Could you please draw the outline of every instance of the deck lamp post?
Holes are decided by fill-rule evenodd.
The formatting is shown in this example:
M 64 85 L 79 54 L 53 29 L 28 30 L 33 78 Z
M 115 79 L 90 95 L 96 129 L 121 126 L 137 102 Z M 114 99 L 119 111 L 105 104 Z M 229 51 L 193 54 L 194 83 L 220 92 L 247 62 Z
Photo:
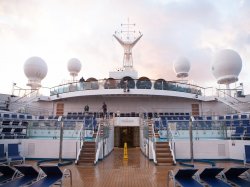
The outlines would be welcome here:
M 192 125 L 193 121 L 195 121 L 194 117 L 192 116 L 191 115 L 189 122 L 189 130 L 190 144 L 190 159 L 192 163 L 194 161 L 193 154 L 193 138 Z
M 59 116 L 58 121 L 59 122 L 61 122 L 60 129 L 60 138 L 59 153 L 59 163 L 62 163 L 62 155 L 63 141 L 63 128 L 64 124 L 62 116 Z

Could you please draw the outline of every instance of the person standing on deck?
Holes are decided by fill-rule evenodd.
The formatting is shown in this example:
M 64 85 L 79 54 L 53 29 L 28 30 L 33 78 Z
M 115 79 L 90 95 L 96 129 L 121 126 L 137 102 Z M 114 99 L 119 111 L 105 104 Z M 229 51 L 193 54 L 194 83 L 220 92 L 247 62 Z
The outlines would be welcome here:
M 6 103 L 5 101 L 6 106 L 6 110 L 9 111 L 10 98 L 11 97 L 8 97 Z
M 84 113 L 87 114 L 88 114 L 89 110 L 89 106 L 87 104 L 84 108 Z
M 103 113 L 103 118 L 106 116 L 107 112 L 107 106 L 105 102 L 103 102 L 103 107 L 102 105 Z

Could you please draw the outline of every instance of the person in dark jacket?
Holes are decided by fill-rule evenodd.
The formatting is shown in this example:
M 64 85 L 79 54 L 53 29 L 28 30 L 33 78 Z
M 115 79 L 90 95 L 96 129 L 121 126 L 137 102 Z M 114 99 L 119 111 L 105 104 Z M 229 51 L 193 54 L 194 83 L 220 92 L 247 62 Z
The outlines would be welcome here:
M 107 112 L 107 106 L 105 102 L 103 102 L 103 107 L 102 105 L 103 113 L 103 118 L 106 116 Z

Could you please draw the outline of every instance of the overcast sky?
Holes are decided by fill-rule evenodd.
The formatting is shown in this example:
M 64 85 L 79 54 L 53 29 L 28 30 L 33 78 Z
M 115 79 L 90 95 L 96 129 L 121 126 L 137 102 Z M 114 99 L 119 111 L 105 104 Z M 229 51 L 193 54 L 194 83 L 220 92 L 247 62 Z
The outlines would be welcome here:
M 244 0 L 117 0 L 0 0 L 0 83 L 1 93 L 11 93 L 12 82 L 24 88 L 28 81 L 23 70 L 24 63 L 29 57 L 39 56 L 48 64 L 48 73 L 42 82 L 42 86 L 53 87 L 70 78 L 67 68 L 67 61 L 72 58 L 78 58 L 82 64 L 82 69 L 78 76 L 86 78 L 93 77 L 99 79 L 108 78 L 109 72 L 122 66 L 123 50 L 120 45 L 112 36 L 116 30 L 120 30 L 120 23 L 126 23 L 129 17 L 130 23 L 136 23 L 136 29 L 142 32 L 143 36 L 133 49 L 134 68 L 138 71 L 139 77 L 146 76 L 152 79 L 164 78 L 166 80 L 177 80 L 173 67 L 174 60 L 182 55 L 188 58 L 191 64 L 190 75 L 188 79 L 204 87 L 216 85 L 216 80 L 210 71 L 214 54 L 222 49 L 228 48 L 237 51 L 242 59 L 242 70 L 240 74 L 238 83 L 243 82 L 245 86 L 245 92 L 250 93 L 250 78 L 249 74 L 250 68 L 250 0 Z

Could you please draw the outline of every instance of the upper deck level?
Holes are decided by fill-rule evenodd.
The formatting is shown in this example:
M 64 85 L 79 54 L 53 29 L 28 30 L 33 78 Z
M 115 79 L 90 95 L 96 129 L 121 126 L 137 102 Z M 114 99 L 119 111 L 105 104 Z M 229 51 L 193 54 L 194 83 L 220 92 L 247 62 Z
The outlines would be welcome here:
M 137 96 L 139 95 L 144 96 L 169 96 L 200 100 L 205 101 L 209 101 L 216 100 L 217 97 L 224 98 L 239 102 L 244 102 L 243 88 L 230 89 L 231 95 L 228 95 L 228 89 L 218 89 L 211 87 L 205 88 L 200 86 L 187 83 L 183 82 L 171 81 L 167 81 L 163 79 L 158 79 L 156 80 L 145 77 L 141 77 L 138 79 L 133 79 L 130 77 L 125 77 L 121 79 L 115 79 L 111 78 L 105 79 L 100 79 L 90 78 L 85 81 L 79 81 L 63 84 L 53 87 L 49 89 L 50 100 L 56 100 L 64 98 L 84 96 L 96 96 L 101 95 L 118 96 L 116 95 Z
M 138 79 L 133 79 L 130 77 L 125 77 L 121 79 L 115 79 L 111 78 L 98 80 L 93 78 L 86 81 L 73 82 L 57 86 L 50 88 L 50 95 L 52 100 L 56 100 L 56 99 L 64 97 L 88 96 L 95 95 L 117 95 L 122 94 L 122 95 L 126 94 L 135 95 L 150 95 L 171 96 L 184 97 L 189 98 L 193 98 L 204 97 L 206 93 L 206 89 L 202 87 L 190 84 L 178 82 L 171 81 L 167 81 L 163 79 L 151 80 L 146 77 L 142 77 Z

